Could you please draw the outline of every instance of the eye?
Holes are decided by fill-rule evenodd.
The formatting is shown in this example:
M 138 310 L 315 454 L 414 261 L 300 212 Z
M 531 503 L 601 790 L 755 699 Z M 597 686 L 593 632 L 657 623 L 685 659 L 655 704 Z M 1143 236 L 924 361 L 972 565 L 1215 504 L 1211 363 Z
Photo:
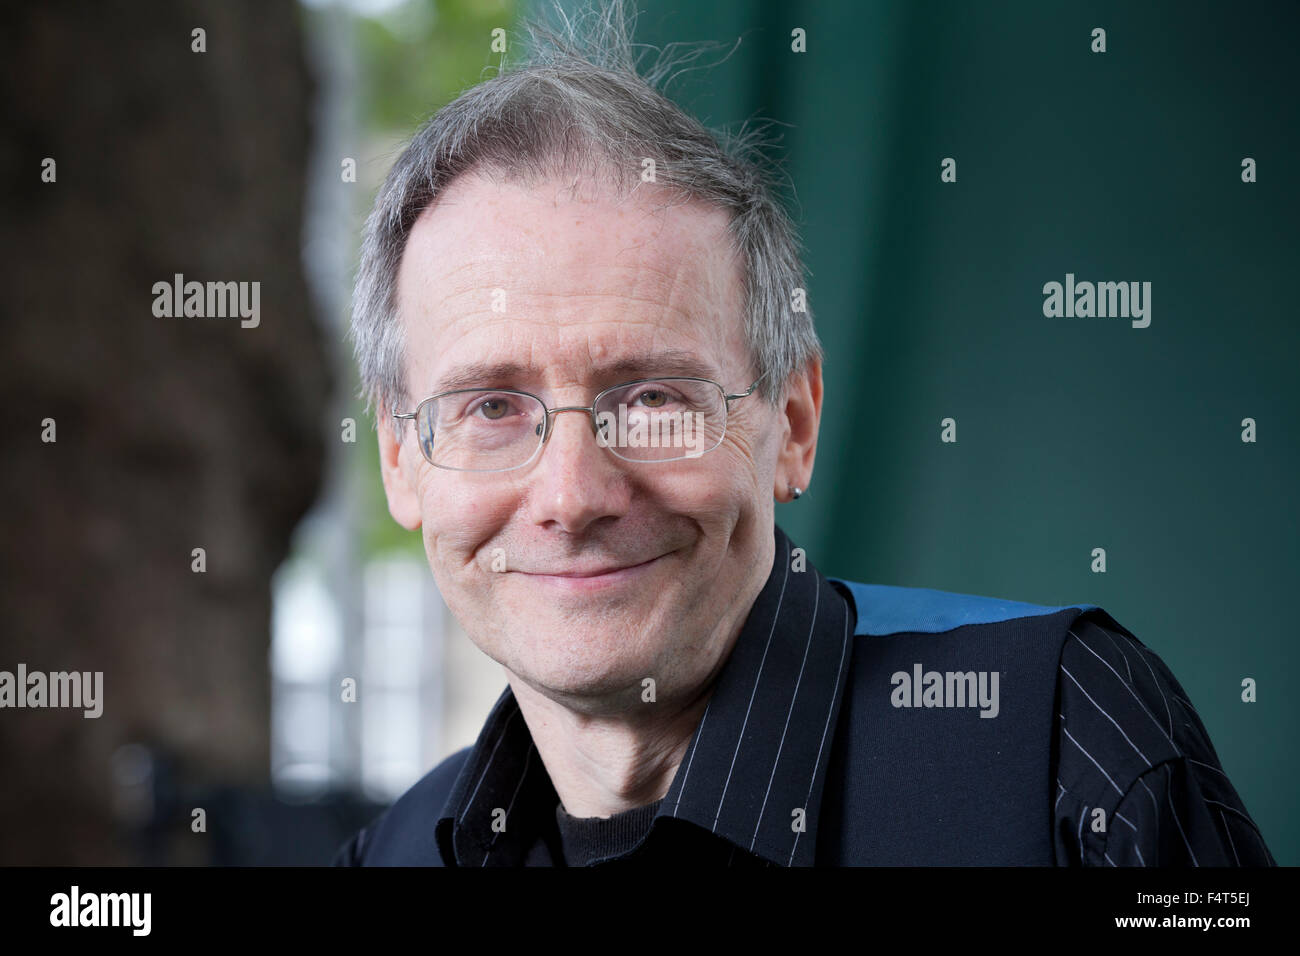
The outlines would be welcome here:
M 499 397 L 493 397 L 481 401 L 476 408 L 476 411 L 481 412 L 484 418 L 495 421 L 506 417 L 509 413 L 509 405 L 506 399 Z
M 653 408 L 660 407 L 667 403 L 670 399 L 666 392 L 660 389 L 646 389 L 639 394 L 637 398 L 644 401 L 645 406 Z

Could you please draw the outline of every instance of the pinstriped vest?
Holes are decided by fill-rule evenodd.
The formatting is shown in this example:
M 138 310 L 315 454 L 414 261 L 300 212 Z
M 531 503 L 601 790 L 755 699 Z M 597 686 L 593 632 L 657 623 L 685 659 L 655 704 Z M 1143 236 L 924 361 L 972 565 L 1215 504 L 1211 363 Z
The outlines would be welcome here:
M 1054 794 L 1057 675 L 1062 647 L 1075 620 L 1085 613 L 1098 613 L 1106 624 L 1119 626 L 1095 604 L 1052 607 L 923 589 L 868 584 L 828 579 L 855 604 L 857 615 L 851 669 L 842 703 L 820 811 L 817 865 L 1054 865 L 1052 809 Z

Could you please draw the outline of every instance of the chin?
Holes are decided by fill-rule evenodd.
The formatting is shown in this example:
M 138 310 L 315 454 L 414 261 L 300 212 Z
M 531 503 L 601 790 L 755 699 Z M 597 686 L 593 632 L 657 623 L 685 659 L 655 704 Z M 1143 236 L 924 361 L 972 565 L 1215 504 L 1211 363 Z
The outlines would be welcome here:
M 598 633 L 589 633 L 584 640 L 577 640 L 574 631 L 568 628 L 538 628 L 534 621 L 531 640 L 525 645 L 514 645 L 506 655 L 505 666 L 535 688 L 546 693 L 586 697 L 640 693 L 643 680 L 648 676 L 662 682 L 662 666 L 630 646 L 629 641 L 633 636 L 629 630 L 600 628 Z

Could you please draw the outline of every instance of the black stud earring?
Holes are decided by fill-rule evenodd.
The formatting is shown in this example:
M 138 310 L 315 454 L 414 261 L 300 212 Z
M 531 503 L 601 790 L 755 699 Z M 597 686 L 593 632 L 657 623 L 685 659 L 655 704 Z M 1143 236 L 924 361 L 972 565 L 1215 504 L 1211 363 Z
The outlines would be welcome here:
M 790 490 L 792 500 L 796 500 L 803 494 L 803 490 L 796 486 L 792 486 Z

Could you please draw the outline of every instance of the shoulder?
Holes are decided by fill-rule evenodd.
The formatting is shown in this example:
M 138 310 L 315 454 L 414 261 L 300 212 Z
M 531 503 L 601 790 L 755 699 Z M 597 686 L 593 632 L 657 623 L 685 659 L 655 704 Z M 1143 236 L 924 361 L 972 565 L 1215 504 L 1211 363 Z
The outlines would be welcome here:
M 1061 653 L 1058 683 L 1061 784 L 1076 794 L 1091 798 L 1093 807 L 1105 805 L 1106 792 L 1118 799 L 1141 775 L 1165 762 L 1191 756 L 1218 765 L 1218 757 L 1187 693 L 1161 658 L 1130 632 L 1112 619 L 1087 614 L 1072 624 Z
M 1240 797 L 1227 776 L 1205 726 L 1187 692 L 1160 656 L 1112 619 L 1087 615 L 1074 623 L 1062 651 L 1058 692 L 1058 762 L 1054 794 L 1058 857 L 1065 862 L 1088 865 L 1267 865 L 1272 859 Z
M 367 866 L 440 865 L 440 858 L 435 840 L 434 829 L 472 748 L 465 747 L 443 760 L 414 784 L 373 822 L 356 833 L 339 849 L 333 861 L 335 866 Z
M 1072 627 L 1085 615 L 1112 619 L 1095 604 L 1052 606 L 981 595 L 830 579 L 856 612 L 854 644 L 846 698 L 857 722 L 879 720 L 900 711 L 907 726 L 919 733 L 943 723 L 942 712 L 971 706 L 975 694 L 989 698 L 980 715 L 1000 720 L 957 725 L 953 731 L 975 735 L 995 750 L 1000 747 L 1046 752 L 1053 738 L 1060 660 Z M 924 723 L 914 718 L 918 708 L 936 715 Z
M 1008 705 L 1005 715 L 1001 725 L 1023 737 L 1036 734 L 1048 742 L 1054 715 L 1053 701 L 1062 651 L 1072 626 L 1084 615 L 1110 616 L 1094 604 L 1052 606 L 981 595 L 829 579 L 855 610 L 853 663 L 850 677 L 852 697 L 878 694 L 883 681 L 896 687 L 911 688 L 912 705 L 907 704 L 909 693 L 905 688 L 891 706 L 948 707 L 946 685 L 980 678 L 1009 691 Z
M 1007 624 L 1028 619 L 1046 619 L 1060 615 L 1071 620 L 1082 613 L 1099 609 L 1096 605 L 1084 604 L 1048 606 L 994 597 L 913 587 L 864 583 L 829 577 L 830 583 L 846 596 L 856 610 L 855 636 L 885 636 L 910 633 L 941 633 L 972 625 L 991 624 Z

